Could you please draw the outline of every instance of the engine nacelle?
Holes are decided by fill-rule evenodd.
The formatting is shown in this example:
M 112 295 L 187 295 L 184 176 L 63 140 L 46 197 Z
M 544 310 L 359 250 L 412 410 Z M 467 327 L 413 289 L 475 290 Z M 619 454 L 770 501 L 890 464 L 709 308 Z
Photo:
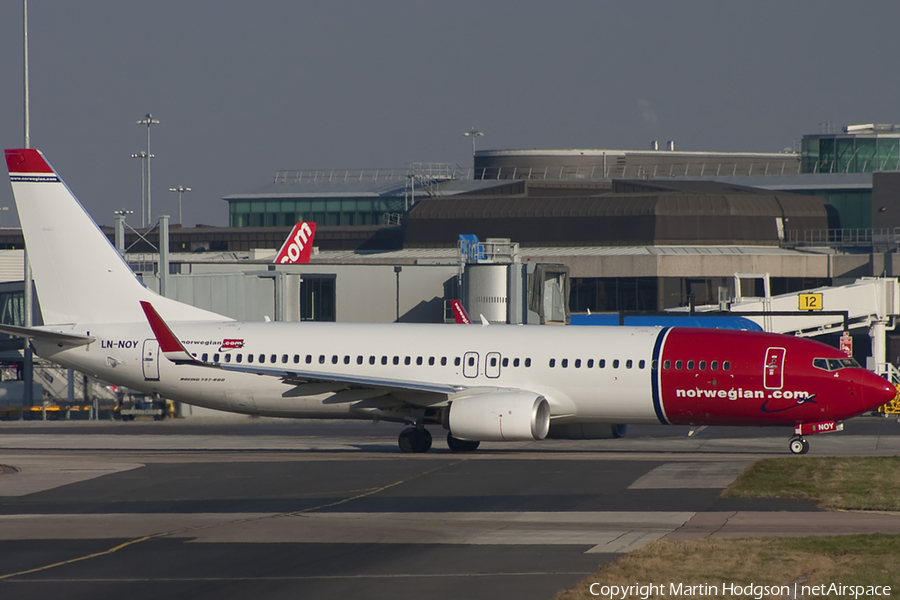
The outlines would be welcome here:
M 564 423 L 566 424 L 553 423 L 550 428 L 548 438 L 555 439 L 614 439 L 622 437 L 627 433 L 627 425 L 623 424 L 593 423 Z
M 544 439 L 549 431 L 550 421 L 550 405 L 543 396 L 518 392 L 498 392 L 454 399 L 443 412 L 442 421 L 453 437 L 469 441 L 531 441 Z

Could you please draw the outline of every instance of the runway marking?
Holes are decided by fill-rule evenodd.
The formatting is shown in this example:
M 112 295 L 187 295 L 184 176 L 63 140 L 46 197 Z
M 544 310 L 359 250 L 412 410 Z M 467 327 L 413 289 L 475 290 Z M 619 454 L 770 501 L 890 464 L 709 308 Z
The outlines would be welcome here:
M 235 520 L 200 526 L 189 526 L 170 531 L 148 535 L 125 542 L 106 550 L 18 572 L 0 575 L 0 581 L 47 570 L 115 553 L 125 548 L 150 540 L 230 524 L 236 524 L 259 520 L 298 515 L 343 504 L 359 499 L 376 494 L 401 484 L 432 473 L 441 469 L 461 463 L 466 459 L 459 459 L 452 462 L 448 462 L 404 480 L 399 480 L 389 484 L 368 490 L 354 496 L 337 501 L 297 511 Z
M 668 462 L 653 469 L 633 482 L 627 489 L 723 489 L 732 483 L 746 468 L 753 461 L 745 460 L 740 461 Z

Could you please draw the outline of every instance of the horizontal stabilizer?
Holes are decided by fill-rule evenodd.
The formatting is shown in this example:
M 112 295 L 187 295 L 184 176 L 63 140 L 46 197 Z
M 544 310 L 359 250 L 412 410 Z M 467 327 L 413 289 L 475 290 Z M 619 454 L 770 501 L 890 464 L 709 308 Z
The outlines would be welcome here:
M 81 335 L 61 333 L 35 328 L 22 327 L 0 324 L 0 333 L 5 333 L 14 336 L 29 339 L 36 339 L 43 340 L 59 344 L 63 346 L 70 346 L 74 347 L 86 345 L 92 343 L 96 338 Z

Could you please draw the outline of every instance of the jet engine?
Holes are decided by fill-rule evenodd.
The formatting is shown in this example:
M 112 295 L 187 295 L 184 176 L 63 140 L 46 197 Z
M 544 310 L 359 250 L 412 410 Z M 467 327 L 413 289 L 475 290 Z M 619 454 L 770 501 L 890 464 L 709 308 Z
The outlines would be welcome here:
M 445 428 L 449 429 L 452 436 L 460 440 L 477 441 L 531 441 L 544 439 L 549 431 L 550 419 L 550 405 L 543 396 L 519 392 L 498 392 L 454 399 L 443 412 L 442 421 Z
M 549 433 L 547 437 L 551 439 L 615 439 L 623 437 L 626 434 L 628 426 L 624 424 L 592 423 L 568 423 L 562 424 L 554 423 L 550 428 Z

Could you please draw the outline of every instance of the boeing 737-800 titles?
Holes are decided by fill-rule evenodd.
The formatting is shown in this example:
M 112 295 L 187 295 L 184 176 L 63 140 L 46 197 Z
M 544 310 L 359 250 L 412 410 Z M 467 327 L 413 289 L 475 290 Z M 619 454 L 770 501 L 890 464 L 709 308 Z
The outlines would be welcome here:
M 6 150 L 6 160 L 33 271 L 44 325 L 32 328 L 0 326 L 0 330 L 29 338 L 37 355 L 102 380 L 185 403 L 244 414 L 302 418 L 371 419 L 409 424 L 400 434 L 399 445 L 406 452 L 426 452 L 432 445 L 427 423 L 445 426 L 451 450 L 474 450 L 480 441 L 511 441 L 614 436 L 622 430 L 617 424 L 762 425 L 795 427 L 790 449 L 799 454 L 809 449 L 804 435 L 841 429 L 841 421 L 884 404 L 896 395 L 893 387 L 834 348 L 809 340 L 763 333 L 669 327 L 460 326 L 439 324 L 354 324 L 301 322 L 239 322 L 153 293 L 140 282 L 38 150 Z

